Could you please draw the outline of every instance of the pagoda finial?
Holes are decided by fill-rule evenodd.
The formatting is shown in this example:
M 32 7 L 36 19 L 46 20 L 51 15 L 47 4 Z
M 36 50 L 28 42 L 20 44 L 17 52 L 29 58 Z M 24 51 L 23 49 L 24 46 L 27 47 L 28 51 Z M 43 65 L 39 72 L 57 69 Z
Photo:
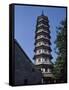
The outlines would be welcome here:
M 42 14 L 40 15 L 44 16 L 44 13 L 42 9 Z

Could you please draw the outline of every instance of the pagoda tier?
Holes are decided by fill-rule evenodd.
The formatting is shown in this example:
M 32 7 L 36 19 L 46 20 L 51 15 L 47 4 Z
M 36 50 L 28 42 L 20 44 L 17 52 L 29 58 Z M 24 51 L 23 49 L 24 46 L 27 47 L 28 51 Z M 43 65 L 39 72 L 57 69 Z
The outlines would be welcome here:
M 50 59 L 52 59 L 52 58 L 51 54 L 47 54 L 44 53 L 40 54 L 36 55 L 38 54 L 34 55 L 33 59 L 35 59 L 43 57 L 45 58 L 46 57 Z
M 41 33 L 39 29 L 39 33 L 36 33 L 35 38 L 36 40 L 37 36 L 42 36 L 43 34 L 43 36 L 48 38 L 49 40 L 51 38 L 49 33 L 46 32 L 48 31 L 41 31 Z
M 37 18 L 37 23 L 41 21 L 45 21 L 45 22 L 49 23 L 48 17 L 43 15 L 39 16 Z
M 38 30 L 42 29 L 47 31 L 50 32 L 49 27 L 42 26 L 38 27 L 37 26 L 36 24 L 36 28 L 35 32 L 39 31 L 37 30 L 40 29 Z
M 43 35 L 42 37 L 39 38 L 39 36 L 36 40 L 36 43 L 41 41 L 48 42 L 51 44 L 50 40 L 48 40 L 50 39 L 46 37 L 46 39 Z
M 44 32 L 44 35 L 46 32 L 47 36 L 50 32 L 50 30 L 46 30 L 42 28 L 38 30 L 37 28 L 35 32 L 38 36 L 38 34 L 41 34 L 41 32 Z
M 43 19 L 39 21 L 38 20 L 37 25 L 42 24 L 47 25 L 47 27 L 51 27 L 50 26 L 46 20 Z
M 34 50 L 35 53 L 38 49 L 39 50 L 44 49 L 45 51 L 45 53 L 47 49 L 50 53 L 52 51 L 49 45 L 48 46 L 44 45 L 39 45 L 41 46 L 36 46 Z
M 41 27 L 42 29 L 42 27 L 47 28 L 51 27 L 47 24 L 48 25 L 46 25 L 42 23 L 43 24 L 37 24 L 37 28 Z
M 40 43 L 44 42 L 45 44 L 47 41 L 47 44 L 51 45 L 51 44 L 50 40 L 42 38 L 43 39 L 36 40 L 34 44 L 35 45 L 40 42 Z
M 49 64 L 45 65 L 47 64 L 40 64 L 35 66 L 39 69 L 43 67 L 44 69 L 45 67 L 47 71 L 47 68 L 53 68 L 53 65 L 51 63 L 50 65 L 51 61 Z

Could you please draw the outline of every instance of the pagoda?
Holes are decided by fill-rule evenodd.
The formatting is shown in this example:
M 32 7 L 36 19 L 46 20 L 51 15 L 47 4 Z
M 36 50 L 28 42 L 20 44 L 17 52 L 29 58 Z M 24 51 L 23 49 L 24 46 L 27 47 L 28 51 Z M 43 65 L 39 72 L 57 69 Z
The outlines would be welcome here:
M 36 67 L 42 72 L 42 83 L 51 83 L 53 75 L 52 72 L 53 65 L 51 61 L 52 57 L 51 52 L 52 51 L 50 46 L 51 46 L 50 38 L 51 38 L 50 34 L 50 30 L 49 27 L 50 29 L 48 17 L 44 15 L 43 10 L 41 15 L 37 17 L 37 21 L 35 33 L 35 41 L 34 45 L 35 45 L 34 51 L 35 55 L 34 53 L 34 58 L 33 58 L 35 62 Z

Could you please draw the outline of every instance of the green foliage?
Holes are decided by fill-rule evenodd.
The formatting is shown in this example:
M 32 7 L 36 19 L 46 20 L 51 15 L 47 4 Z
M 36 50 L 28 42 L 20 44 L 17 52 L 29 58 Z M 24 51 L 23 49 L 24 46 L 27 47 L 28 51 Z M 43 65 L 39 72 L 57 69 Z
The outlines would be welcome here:
M 58 56 L 54 65 L 53 73 L 54 73 L 55 78 L 59 80 L 59 82 L 66 82 L 67 80 L 67 57 L 66 59 L 67 51 L 67 21 L 65 20 L 61 22 L 59 27 L 56 29 L 58 30 L 57 33 L 57 37 L 55 42 L 56 46 L 56 51 L 58 55 Z

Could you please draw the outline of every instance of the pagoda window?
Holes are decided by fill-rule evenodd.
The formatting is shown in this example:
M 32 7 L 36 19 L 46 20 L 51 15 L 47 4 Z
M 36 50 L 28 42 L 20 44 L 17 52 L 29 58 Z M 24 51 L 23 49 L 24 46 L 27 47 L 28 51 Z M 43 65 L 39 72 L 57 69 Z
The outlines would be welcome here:
M 49 68 L 48 67 L 47 72 L 51 72 Z
M 39 58 L 38 61 L 39 62 L 42 60 Z
M 46 63 L 50 64 L 49 58 L 48 60 L 47 58 Z
M 43 38 L 45 36 L 41 35 L 36 37 L 38 38 L 37 39 Z
M 38 50 L 37 49 L 36 54 L 39 54 L 41 51 L 42 50 Z
M 41 50 L 39 50 L 39 53 L 41 53 Z
M 44 51 L 46 52 L 48 50 L 45 49 Z
M 39 58 L 37 59 L 36 60 L 36 64 L 40 63 L 41 61 L 41 59 Z
M 49 50 L 47 50 L 46 53 L 49 54 Z
M 45 60 L 48 64 L 49 62 L 49 58 L 45 58 Z
M 42 63 L 45 63 L 45 59 L 43 57 L 42 59 Z
M 41 45 L 41 42 L 39 42 L 39 45 Z
M 35 45 L 37 46 L 41 45 L 41 42 L 40 42 Z
M 41 53 L 45 52 L 43 51 L 45 50 L 41 49 Z
M 47 42 L 44 42 L 44 44 L 47 44 Z
M 41 71 L 44 72 L 45 72 L 45 68 L 41 68 Z

